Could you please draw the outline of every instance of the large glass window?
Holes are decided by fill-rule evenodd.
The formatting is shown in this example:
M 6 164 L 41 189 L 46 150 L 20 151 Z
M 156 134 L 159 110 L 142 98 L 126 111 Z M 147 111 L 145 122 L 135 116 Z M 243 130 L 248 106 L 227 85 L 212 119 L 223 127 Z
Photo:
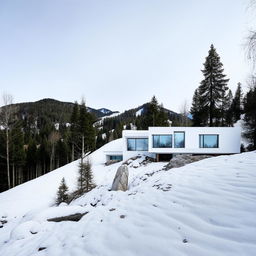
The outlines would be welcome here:
M 172 135 L 153 135 L 153 148 L 171 148 L 172 146 Z
M 127 150 L 130 151 L 136 151 L 136 143 L 135 139 L 127 139 Z
M 128 138 L 127 141 L 127 150 L 130 151 L 148 151 L 148 139 L 146 138 Z
M 185 132 L 174 132 L 174 147 L 177 148 L 184 148 L 185 146 Z
M 219 146 L 219 135 L 199 135 L 199 147 L 202 148 L 218 148 Z

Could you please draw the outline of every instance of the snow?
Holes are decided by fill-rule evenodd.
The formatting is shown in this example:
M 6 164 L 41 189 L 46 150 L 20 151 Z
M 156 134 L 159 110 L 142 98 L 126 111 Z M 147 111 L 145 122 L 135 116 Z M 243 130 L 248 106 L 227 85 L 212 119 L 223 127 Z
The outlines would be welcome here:
M 97 110 L 104 114 L 108 114 L 112 112 L 111 110 L 104 108 L 99 109 Z
M 121 114 L 117 111 L 117 112 L 110 114 L 112 115 L 105 116 L 101 118 L 96 122 L 94 123 L 94 127 L 102 126 L 103 124 L 104 119 L 115 117 Z
M 242 115 L 242 118 L 235 123 L 234 122 L 234 127 L 240 127 L 242 131 L 241 136 L 241 144 L 243 144 L 245 148 L 249 146 L 250 142 L 244 135 L 244 134 L 246 131 L 244 122 L 243 117 L 244 119 L 244 115 Z
M 78 161 L 74 162 L 41 177 L 0 194 L 0 219 L 9 221 L 0 228 L 0 255 L 16 256 L 45 255 L 49 256 L 90 255 L 119 256 L 121 251 L 123 256 L 138 255 L 173 255 L 177 256 L 182 255 L 211 256 L 255 255 L 256 247 L 256 220 L 255 216 L 256 208 L 256 151 L 235 155 L 214 157 L 195 162 L 179 168 L 174 168 L 167 171 L 162 170 L 166 163 L 148 163 L 143 156 L 134 160 L 129 160 L 129 190 L 125 192 L 117 191 L 109 191 L 116 171 L 122 163 L 118 163 L 108 166 L 104 165 L 104 151 L 109 151 L 121 144 L 121 139 L 110 142 L 91 154 L 90 159 L 93 165 L 94 179 L 98 186 L 90 192 L 74 201 L 69 205 L 54 206 L 55 195 L 61 179 L 64 176 L 71 191 L 75 188 Z M 79 222 L 64 221 L 56 223 L 47 221 L 48 218 L 57 217 L 78 213 L 88 212 Z
M 60 124 L 58 123 L 56 123 L 54 124 L 55 130 L 59 130 L 59 128 Z
M 135 115 L 136 115 L 136 117 L 140 116 L 142 114 L 143 110 L 143 108 L 142 108 L 138 110 Z

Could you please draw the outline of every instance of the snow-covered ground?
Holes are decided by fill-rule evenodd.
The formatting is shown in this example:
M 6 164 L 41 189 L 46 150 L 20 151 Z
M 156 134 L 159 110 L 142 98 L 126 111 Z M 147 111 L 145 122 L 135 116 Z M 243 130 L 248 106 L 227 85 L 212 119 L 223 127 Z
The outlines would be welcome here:
M 95 151 L 90 157 L 97 187 L 89 193 L 68 205 L 54 206 L 56 191 L 62 177 L 65 177 L 70 190 L 75 188 L 78 161 L 67 165 L 37 179 L 0 194 L 0 221 L 7 220 L 0 229 L 0 256 L 28 256 L 32 255 L 63 256 L 74 256 L 89 255 L 110 256 L 121 255 L 125 256 L 142 255 L 150 256 L 167 255 L 223 256 L 234 255 L 256 255 L 256 152 L 252 152 L 228 156 L 222 156 L 210 158 L 181 167 L 164 171 L 163 168 L 166 163 L 149 163 L 144 161 L 144 157 L 129 162 L 129 190 L 125 192 L 109 191 L 115 173 L 121 162 L 105 167 L 103 151 L 108 151 L 121 141 L 116 140 Z M 69 221 L 56 223 L 47 221 L 49 218 L 88 212 L 78 223 Z

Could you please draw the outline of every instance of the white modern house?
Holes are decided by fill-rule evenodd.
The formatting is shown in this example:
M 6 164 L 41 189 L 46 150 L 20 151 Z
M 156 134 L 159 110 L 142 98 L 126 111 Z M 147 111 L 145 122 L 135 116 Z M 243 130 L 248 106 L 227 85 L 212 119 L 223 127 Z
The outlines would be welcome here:
M 124 130 L 122 136 L 121 145 L 112 151 L 105 152 L 107 160 L 125 160 L 137 155 L 140 154 L 146 155 L 157 159 L 158 160 L 169 160 L 173 154 L 217 154 L 215 155 L 224 154 L 229 154 L 240 153 L 241 127 L 149 127 L 149 130 Z

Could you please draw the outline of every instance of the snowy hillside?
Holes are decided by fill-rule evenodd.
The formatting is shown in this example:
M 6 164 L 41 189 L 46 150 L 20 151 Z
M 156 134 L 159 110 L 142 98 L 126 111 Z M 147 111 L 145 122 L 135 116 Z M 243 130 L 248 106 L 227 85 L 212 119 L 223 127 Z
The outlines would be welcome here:
M 92 154 L 90 158 L 93 164 L 93 170 L 97 187 L 86 195 L 68 205 L 54 206 L 56 191 L 62 177 L 66 178 L 67 183 L 71 190 L 75 188 L 78 161 L 67 165 L 37 179 L 21 185 L 9 191 L 0 194 L 0 222 L 3 226 L 0 230 L 0 255 L 17 256 L 43 255 L 51 256 L 70 255 L 74 256 L 87 255 L 119 256 L 142 255 L 152 256 L 161 255 L 194 255 L 198 256 L 235 255 L 255 255 L 256 247 L 256 152 L 252 152 L 229 156 L 222 156 L 210 158 L 181 167 L 164 171 L 165 163 L 150 163 L 145 161 L 144 157 L 129 162 L 129 190 L 125 192 L 117 192 L 109 191 L 113 178 L 118 167 L 121 163 L 105 166 L 103 152 L 121 143 L 120 139 L 107 144 Z M 89 212 L 78 222 L 50 222 L 46 219 L 72 214 Z

